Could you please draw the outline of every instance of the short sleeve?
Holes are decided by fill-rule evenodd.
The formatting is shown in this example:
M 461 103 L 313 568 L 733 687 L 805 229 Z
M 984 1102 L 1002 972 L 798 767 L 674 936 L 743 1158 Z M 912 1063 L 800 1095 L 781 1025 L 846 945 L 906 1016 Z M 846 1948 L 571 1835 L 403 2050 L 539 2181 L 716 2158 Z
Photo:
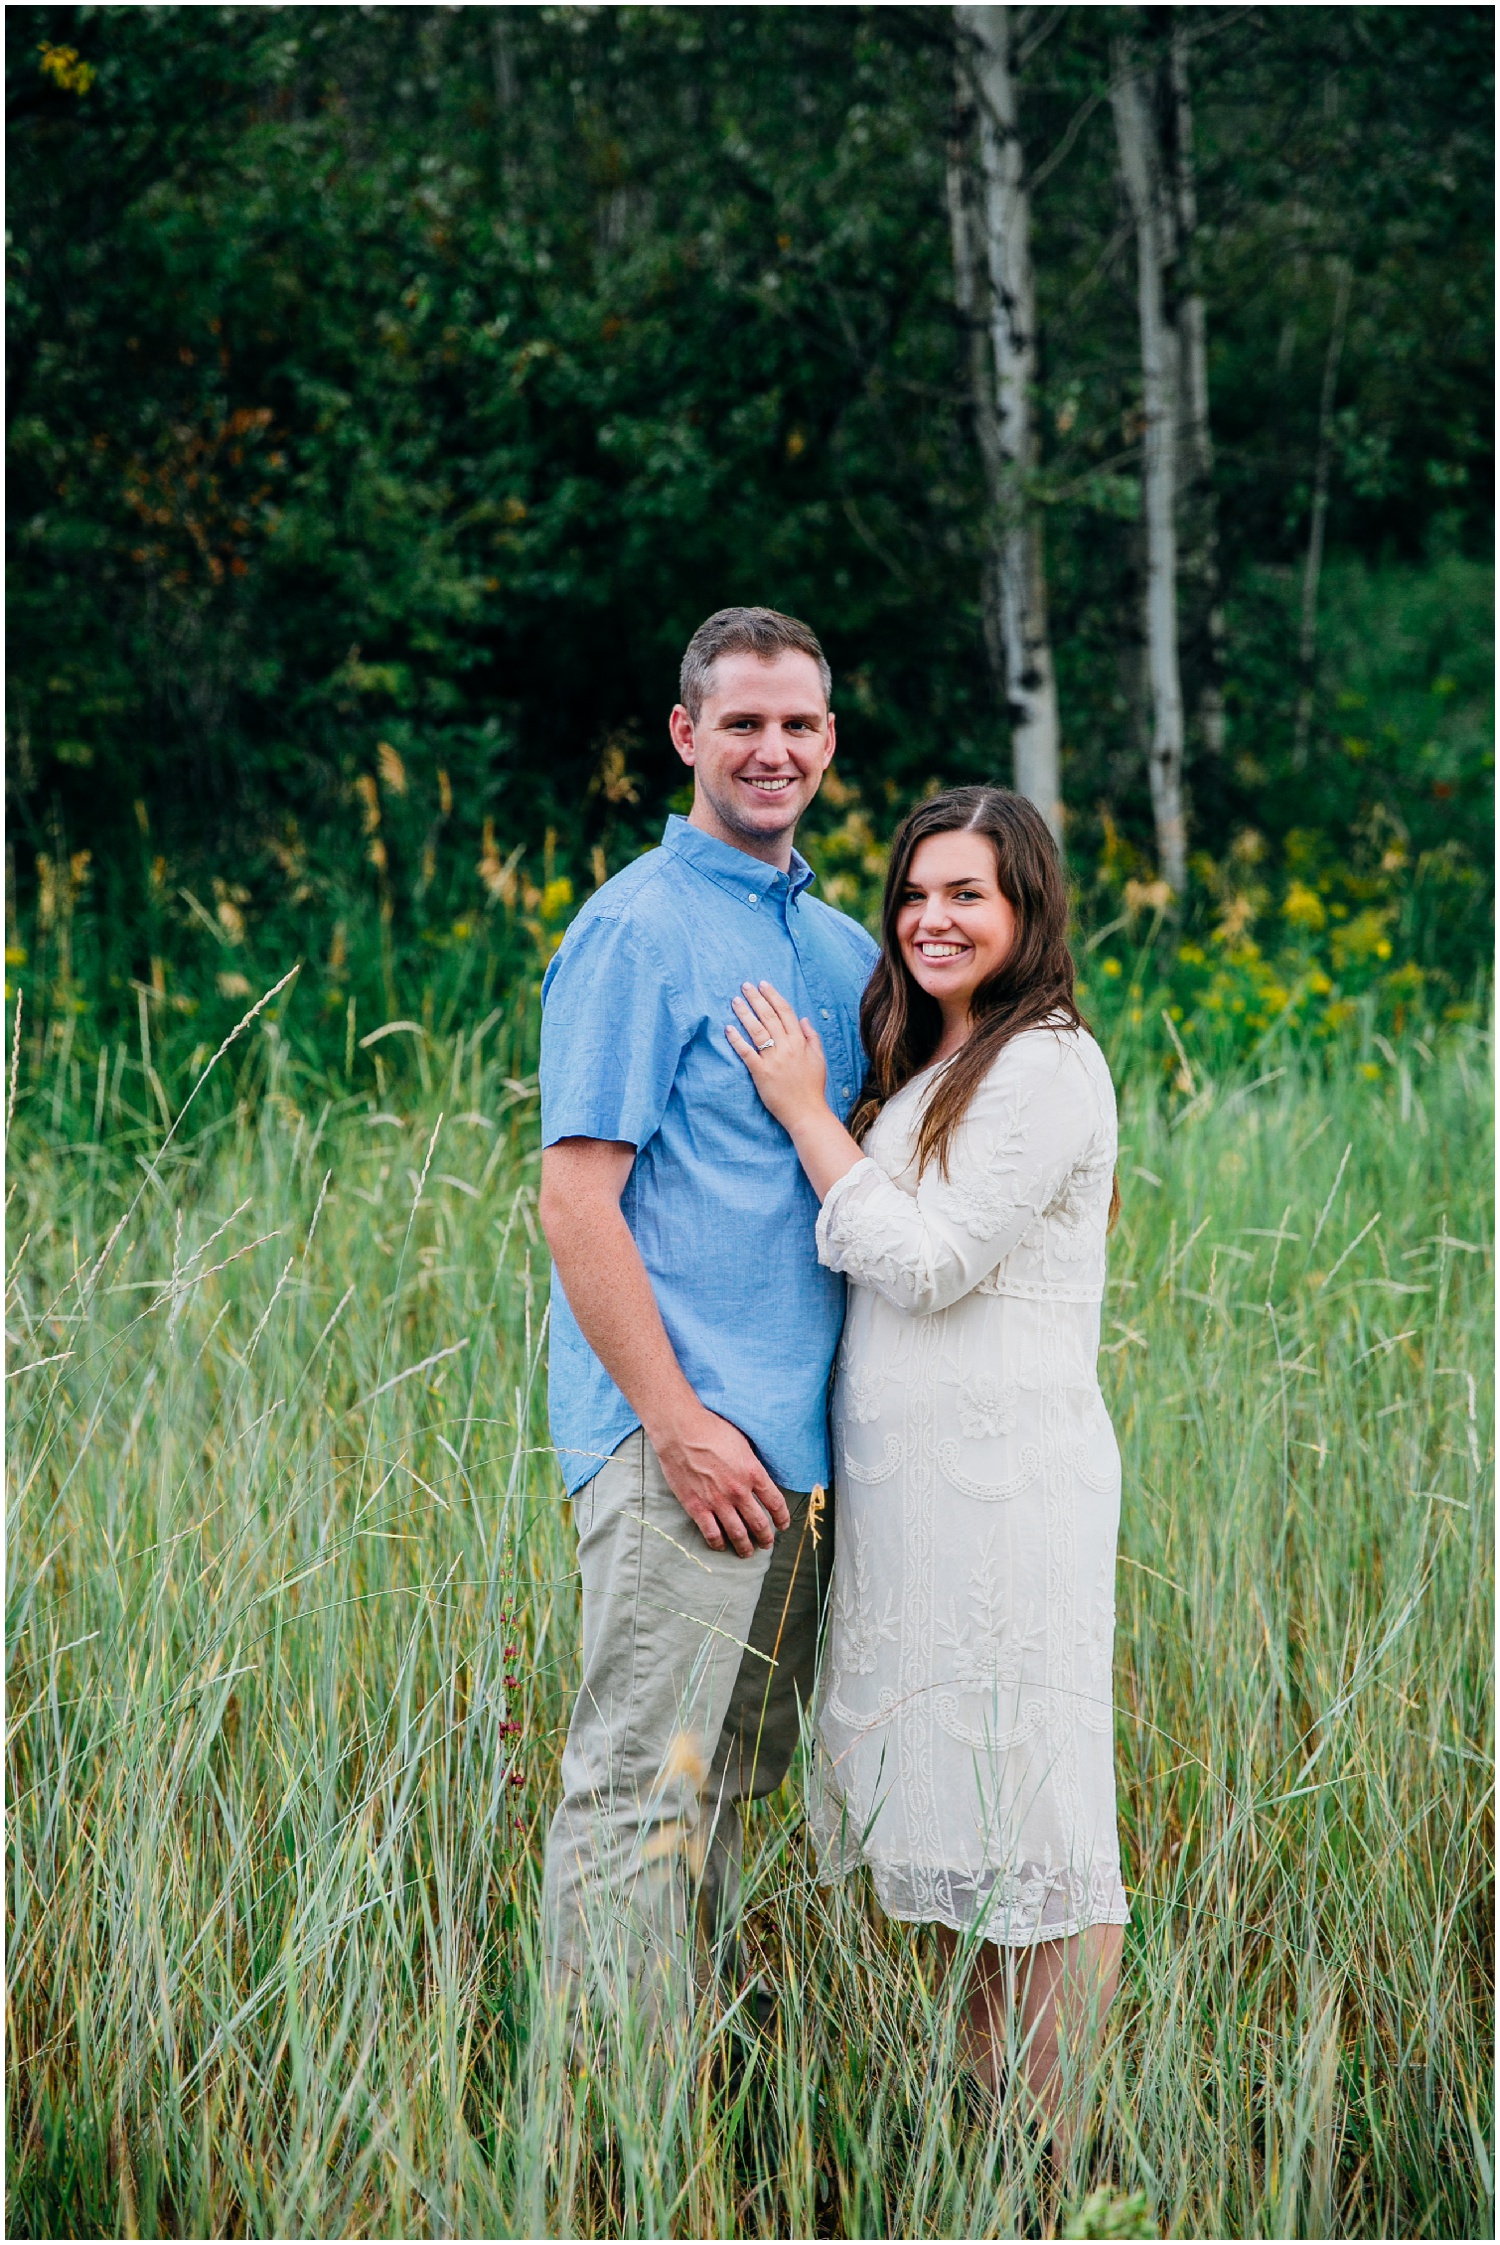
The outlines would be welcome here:
M 681 1001 L 650 938 L 628 920 L 601 912 L 574 923 L 544 980 L 540 1072 L 543 1146 L 574 1136 L 644 1146 L 659 1128 L 688 1034 Z

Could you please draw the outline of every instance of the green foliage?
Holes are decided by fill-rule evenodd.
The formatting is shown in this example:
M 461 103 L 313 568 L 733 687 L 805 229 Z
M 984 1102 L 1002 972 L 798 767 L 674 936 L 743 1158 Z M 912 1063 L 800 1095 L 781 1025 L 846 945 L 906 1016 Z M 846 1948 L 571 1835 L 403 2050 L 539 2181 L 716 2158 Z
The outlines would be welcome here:
M 983 507 L 951 301 L 943 178 L 953 76 L 944 10 L 25 8 L 7 10 L 10 152 L 11 824 L 20 948 L 61 865 L 90 853 L 72 969 L 112 1038 L 135 1011 L 132 978 L 214 1014 L 216 975 L 343 951 L 327 1014 L 390 1015 L 389 992 L 431 980 L 441 1011 L 464 937 L 493 900 L 485 877 L 521 849 L 533 882 L 586 884 L 652 839 L 680 774 L 663 735 L 681 644 L 708 607 L 765 598 L 809 615 L 835 661 L 845 766 L 877 837 L 925 786 L 1005 772 L 1004 726 L 985 672 L 977 603 Z M 1486 945 L 1488 790 L 1481 577 L 1462 557 L 1488 545 L 1488 172 L 1490 19 L 1477 9 L 1189 11 L 1227 614 L 1229 749 L 1191 766 L 1195 843 L 1219 863 L 1238 832 L 1316 828 L 1341 859 L 1381 805 L 1418 856 L 1446 850 L 1463 895 L 1458 922 L 1429 914 L 1416 956 L 1464 984 Z M 1069 8 L 1048 18 L 1024 74 L 1044 348 L 1041 469 L 1075 860 L 1095 859 L 1108 821 L 1139 850 L 1148 844 L 1139 663 L 1138 387 L 1132 256 L 1117 216 L 1107 84 L 1111 12 Z M 1334 257 L 1355 271 L 1338 416 L 1322 685 L 1305 771 L 1290 775 L 1297 596 Z M 207 932 L 227 901 L 247 930 L 244 950 Z M 1456 681 L 1437 723 L 1409 702 Z
M 1122 1830 L 1133 1918 L 1086 2151 L 1054 2206 L 1020 2114 L 952 2099 L 955 2028 L 920 1936 L 813 1882 L 796 1779 L 751 1816 L 749 1945 L 782 1996 L 772 2035 L 745 2050 L 736 2021 L 705 2003 L 681 2044 L 625 2032 L 586 2078 L 569 2078 L 534 2007 L 538 1865 L 577 1659 L 576 1573 L 542 1409 L 543 1253 L 536 1235 L 534 1011 L 425 1045 L 395 1104 L 343 1093 L 296 1050 L 296 1002 L 251 1025 L 168 1146 L 152 1116 L 103 1137 L 45 1081 L 21 1086 L 13 1146 L 7 1545 L 7 2226 L 26 2235 L 1008 2236 L 1048 2220 L 1064 2236 L 1480 2236 L 1492 2229 L 1492 1202 L 1489 1044 L 1463 1023 L 1369 1077 L 1353 1051 L 1200 1081 L 1194 1099 L 1128 1080 L 1102 1364 L 1125 1467 L 1115 1688 Z
M 1154 2237 L 1157 2233 L 1152 2223 L 1146 2194 L 1143 2190 L 1123 2196 L 1102 2188 L 1091 2192 L 1080 2207 L 1066 2219 L 1061 2235 L 1068 2240 L 1104 2239 L 1137 2239 Z
M 1247 811 L 1243 822 L 1282 837 L 1296 829 L 1321 831 L 1334 855 L 1384 827 L 1410 855 L 1447 865 L 1470 902 L 1452 901 L 1433 917 L 1433 932 L 1451 967 L 1487 956 L 1489 888 L 1482 863 L 1493 818 L 1493 570 L 1449 551 L 1434 550 L 1424 563 L 1367 566 L 1356 557 L 1337 558 L 1326 569 L 1319 611 L 1323 657 L 1309 754 L 1298 764 L 1292 716 L 1298 677 L 1286 654 L 1296 637 L 1299 588 L 1285 573 L 1263 570 L 1246 574 L 1233 629 L 1244 653 L 1241 676 L 1229 685 L 1229 737 L 1224 782 Z

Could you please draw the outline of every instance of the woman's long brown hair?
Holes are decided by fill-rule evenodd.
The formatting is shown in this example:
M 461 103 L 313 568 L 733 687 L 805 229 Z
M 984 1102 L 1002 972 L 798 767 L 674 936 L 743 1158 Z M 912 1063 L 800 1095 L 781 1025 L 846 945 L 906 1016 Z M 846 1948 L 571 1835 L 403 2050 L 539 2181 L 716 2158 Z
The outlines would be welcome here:
M 870 1067 L 849 1129 L 861 1141 L 885 1103 L 930 1061 L 942 1034 L 941 1008 L 912 978 L 901 952 L 895 928 L 915 851 L 924 840 L 941 833 L 972 832 L 987 837 L 995 850 L 999 885 L 1018 918 L 1016 943 L 1002 966 L 973 994 L 971 1035 L 938 1077 L 923 1111 L 916 1146 L 919 1173 L 934 1159 L 945 1176 L 955 1131 L 998 1055 L 1014 1037 L 1047 1021 L 1084 1027 L 1074 999 L 1074 966 L 1066 938 L 1068 906 L 1058 852 L 1044 820 L 1030 801 L 1000 787 L 970 786 L 951 790 L 920 803 L 906 818 L 893 840 L 883 907 L 881 953 L 861 1003 L 861 1032 Z

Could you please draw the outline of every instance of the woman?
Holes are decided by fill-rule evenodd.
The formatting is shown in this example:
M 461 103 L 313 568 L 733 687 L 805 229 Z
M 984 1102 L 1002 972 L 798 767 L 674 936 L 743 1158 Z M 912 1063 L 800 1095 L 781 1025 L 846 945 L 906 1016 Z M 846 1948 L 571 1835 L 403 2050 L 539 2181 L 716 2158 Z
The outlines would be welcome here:
M 1116 1151 L 1115 1101 L 1107 1066 L 1076 1011 L 1058 854 L 1036 809 L 1004 789 L 967 787 L 930 799 L 911 814 L 893 842 L 879 959 L 861 1007 L 870 1076 L 847 1131 L 827 1105 L 819 1039 L 768 984 L 745 988 L 728 1035 L 820 1196 L 819 1258 L 851 1281 L 835 1391 L 836 1561 L 819 1718 L 818 1840 L 830 1877 L 867 1863 L 887 1914 L 936 1926 L 945 1968 L 975 1958 L 963 2016 L 966 2055 L 997 2091 L 1009 2042 L 1061 2155 L 1071 2132 L 1058 2045 L 1071 2075 L 1115 1993 L 1126 1908 L 1116 1832 L 1111 1686 L 1120 1461 L 1095 1371 Z

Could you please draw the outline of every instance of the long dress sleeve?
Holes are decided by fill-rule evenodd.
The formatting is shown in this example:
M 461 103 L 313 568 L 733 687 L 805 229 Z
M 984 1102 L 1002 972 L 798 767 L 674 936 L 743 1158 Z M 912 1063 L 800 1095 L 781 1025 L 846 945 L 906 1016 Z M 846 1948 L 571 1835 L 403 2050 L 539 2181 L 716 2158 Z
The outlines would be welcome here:
M 1033 1031 L 1005 1048 L 980 1086 L 954 1138 L 946 1177 L 937 1163 L 930 1163 L 912 1195 L 867 1157 L 835 1183 L 824 1202 L 815 1233 L 820 1262 L 877 1292 L 895 1308 L 910 1315 L 929 1315 L 959 1301 L 992 1272 L 1055 1198 L 1089 1142 L 1098 1121 L 1092 1085 L 1069 1039 Z

